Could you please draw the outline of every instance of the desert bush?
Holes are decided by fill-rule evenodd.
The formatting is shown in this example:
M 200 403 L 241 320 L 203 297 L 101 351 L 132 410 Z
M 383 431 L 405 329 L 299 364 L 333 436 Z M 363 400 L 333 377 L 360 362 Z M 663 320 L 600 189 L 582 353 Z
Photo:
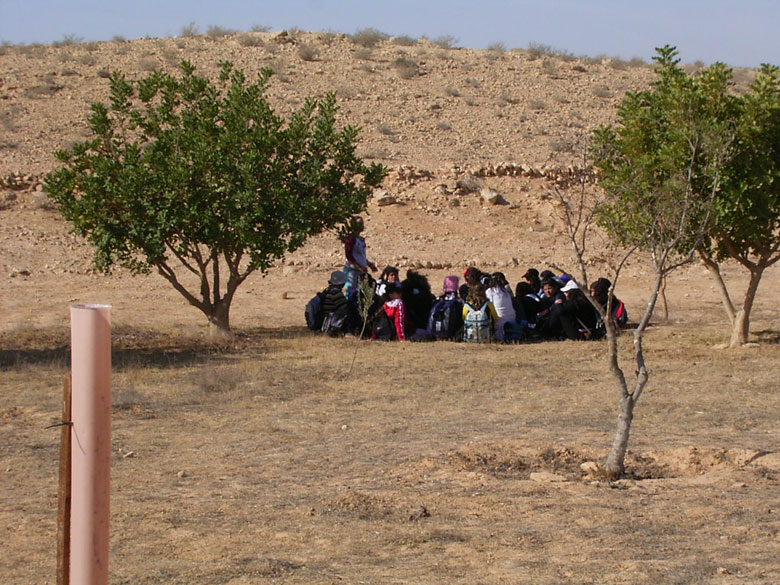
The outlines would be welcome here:
M 225 28 L 215 25 L 209 25 L 207 29 L 206 35 L 210 38 L 215 39 L 233 35 L 237 32 L 235 29 Z
M 358 92 L 354 87 L 350 86 L 341 86 L 336 89 L 336 93 L 337 97 L 344 99 L 351 99 L 357 96 Z
M 469 106 L 473 106 L 477 105 L 477 104 L 476 100 L 472 97 L 469 96 L 464 98 L 464 103 Z
M 574 145 L 573 141 L 565 138 L 557 138 L 550 141 L 549 146 L 552 151 L 558 153 L 568 153 L 574 151 Z
M 558 70 L 556 64 L 554 60 L 549 58 L 545 58 L 542 62 L 542 70 L 546 75 L 554 76 L 558 74 Z
M 84 42 L 84 39 L 74 34 L 68 34 L 63 36 L 62 40 L 52 42 L 52 46 L 57 48 L 67 46 L 71 46 L 78 45 Z
M 98 70 L 96 75 L 100 78 L 106 79 L 110 78 L 111 74 L 109 70 L 103 69 L 99 69 L 101 70 Z
M 470 78 L 466 78 L 465 82 L 468 86 L 472 87 L 477 88 L 481 87 L 481 82 L 478 80 L 474 78 L 468 77 Z
M 431 44 L 437 47 L 444 49 L 453 49 L 458 48 L 457 44 L 459 40 L 455 37 L 450 35 L 443 35 L 431 40 Z
M 372 74 L 376 71 L 374 67 L 374 66 L 369 63 L 365 62 L 364 62 L 359 65 L 358 69 L 361 71 Z
M 245 33 L 238 36 L 238 41 L 241 46 L 248 47 L 261 47 L 265 45 L 261 37 L 255 34 L 249 33 Z
M 419 74 L 419 66 L 415 61 L 402 57 L 398 57 L 393 63 L 393 67 L 402 79 L 411 79 Z
M 327 31 L 319 34 L 318 39 L 323 43 L 328 46 L 332 45 L 338 37 L 339 33 L 331 31 Z
M 363 47 L 355 50 L 354 55 L 356 59 L 365 60 L 370 60 L 373 55 L 372 49 Z
M 304 61 L 314 61 L 318 58 L 319 52 L 316 48 L 310 45 L 306 44 L 302 44 L 298 46 L 296 53 L 297 52 L 298 57 Z
M 142 57 L 138 62 L 137 66 L 139 70 L 146 71 L 150 71 L 154 70 L 158 68 L 158 64 L 157 60 L 150 56 L 146 57 Z
M 445 122 L 441 121 L 436 124 L 436 128 L 440 129 L 441 130 L 448 131 L 452 129 L 451 125 Z
M 571 103 L 569 99 L 566 95 L 562 94 L 556 94 L 554 97 L 554 101 L 561 104 L 566 104 Z
M 56 94 L 64 88 L 64 86 L 57 84 L 52 81 L 41 85 L 31 86 L 24 91 L 24 95 L 29 98 L 34 99 L 50 97 Z
M 199 35 L 199 27 L 195 22 L 191 22 L 186 25 L 182 27 L 181 31 L 179 36 L 184 37 L 191 38 Z
M 648 64 L 642 58 L 638 57 L 633 57 L 628 61 L 628 65 L 635 68 L 638 67 L 644 67 Z
M 512 104 L 512 105 L 520 103 L 520 100 L 508 91 L 508 90 L 504 89 L 501 93 L 499 97 L 499 102 L 505 104 Z
M 127 42 L 127 38 L 121 35 L 114 35 L 112 38 L 112 42 L 116 43 L 118 44 Z
M 395 45 L 402 46 L 414 46 L 418 44 L 418 39 L 405 35 L 394 37 L 391 39 L 391 43 Z
M 91 66 L 95 65 L 97 61 L 95 57 L 91 55 L 81 55 L 77 60 L 80 64 L 88 66 Z
M 593 94 L 597 97 L 604 98 L 608 98 L 612 96 L 611 92 L 608 87 L 603 85 L 600 85 L 593 88 Z
M 84 49 L 88 51 L 89 52 L 93 52 L 99 49 L 99 43 L 94 41 L 90 41 L 90 42 L 85 43 L 82 45 Z
M 265 25 L 258 25 L 256 24 L 251 27 L 250 31 L 253 32 L 258 33 L 258 32 L 262 33 L 266 33 L 270 31 L 272 27 Z
M 483 185 L 482 181 L 476 177 L 470 174 L 466 174 L 457 180 L 457 188 L 465 194 L 474 193 L 478 193 L 482 189 Z
M 61 76 L 65 77 L 78 75 L 78 72 L 72 69 L 63 69 L 60 73 Z
M 379 125 L 377 128 L 378 132 L 384 135 L 386 135 L 390 136 L 395 134 L 395 132 L 393 129 L 386 125 Z
M 506 52 L 506 46 L 501 42 L 494 42 L 496 43 L 492 43 L 487 46 L 487 50 L 493 52 L 498 53 L 502 53 Z
M 555 57 L 568 62 L 576 58 L 571 52 L 555 48 L 549 45 L 534 42 L 530 42 L 527 51 L 530 59 L 537 59 L 541 57 Z
M 533 110 L 541 110 L 546 109 L 547 105 L 544 101 L 536 99 L 533 99 L 528 102 L 528 107 Z
M 456 88 L 450 87 L 446 87 L 444 90 L 444 95 L 450 97 L 458 97 L 461 95 L 460 91 Z
M 629 68 L 628 62 L 618 57 L 615 57 L 610 60 L 610 65 L 613 69 L 621 71 Z
M 376 46 L 380 43 L 390 38 L 389 35 L 373 28 L 366 28 L 364 29 L 360 29 L 350 36 L 351 41 L 360 46 L 368 48 L 372 48 Z

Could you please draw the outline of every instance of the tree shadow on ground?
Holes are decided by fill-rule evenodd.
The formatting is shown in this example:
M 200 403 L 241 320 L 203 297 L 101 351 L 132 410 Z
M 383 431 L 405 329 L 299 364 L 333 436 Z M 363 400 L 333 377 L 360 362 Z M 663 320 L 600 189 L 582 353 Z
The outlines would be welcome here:
M 228 361 L 239 355 L 259 356 L 268 352 L 268 340 L 293 339 L 310 334 L 305 327 L 257 328 L 234 330 L 231 338 L 215 340 L 204 334 L 195 336 L 126 326 L 112 330 L 112 369 L 117 372 L 129 368 L 147 367 L 156 368 L 182 368 L 203 363 L 223 360 Z M 69 330 L 58 329 L 54 330 L 33 330 L 13 335 L 8 334 L 0 336 L 0 371 L 35 366 L 68 367 L 70 363 Z
M 755 331 L 753 332 L 759 343 L 766 344 L 780 344 L 780 330 L 765 329 L 767 330 Z

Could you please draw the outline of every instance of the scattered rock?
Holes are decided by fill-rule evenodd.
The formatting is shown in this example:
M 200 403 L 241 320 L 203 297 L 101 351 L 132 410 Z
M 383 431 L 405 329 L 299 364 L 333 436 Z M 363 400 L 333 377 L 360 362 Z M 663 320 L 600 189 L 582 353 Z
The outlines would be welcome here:
M 492 205 L 497 205 L 506 204 L 505 199 L 498 193 L 492 190 L 487 188 L 483 188 L 480 194 L 483 201 Z
M 374 200 L 378 206 L 382 207 L 394 204 L 397 202 L 397 198 L 393 195 L 384 190 L 378 190 L 373 193 Z
M 593 476 L 597 474 L 601 471 L 601 466 L 597 462 L 591 461 L 586 461 L 580 465 L 580 469 L 588 476 Z
M 176 474 L 178 478 L 182 478 L 187 477 L 188 474 L 183 470 L 181 470 Z
M 419 521 L 420 519 L 430 517 L 431 515 L 430 513 L 424 505 L 421 505 L 416 508 L 410 512 L 409 517 L 409 521 Z

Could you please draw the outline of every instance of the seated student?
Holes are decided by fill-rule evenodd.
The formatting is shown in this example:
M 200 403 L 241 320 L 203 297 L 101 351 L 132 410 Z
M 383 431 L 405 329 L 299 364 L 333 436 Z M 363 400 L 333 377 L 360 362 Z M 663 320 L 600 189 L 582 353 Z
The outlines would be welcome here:
M 402 290 L 401 283 L 388 283 L 385 295 L 382 297 L 384 302 L 373 321 L 372 339 L 387 340 L 385 341 L 396 340 L 403 341 L 408 339 L 407 333 L 410 327 L 409 326 L 405 304 L 402 298 Z
M 343 333 L 348 310 L 348 306 L 347 299 L 342 290 L 347 280 L 346 274 L 342 271 L 333 271 L 328 282 L 329 285 L 323 293 L 321 300 L 321 309 L 324 318 L 322 326 L 322 332 L 332 336 L 338 335 Z
M 581 340 L 598 339 L 604 336 L 598 328 L 600 316 L 597 310 L 587 299 L 575 281 L 571 279 L 561 289 L 566 298 L 565 302 L 555 305 L 549 321 L 558 320 L 562 338 L 573 340 Z
M 552 338 L 559 337 L 561 333 L 560 328 L 560 322 L 556 319 L 551 320 L 550 316 L 555 305 L 565 302 L 565 295 L 560 290 L 561 287 L 558 281 L 550 278 L 542 281 L 543 298 L 541 300 L 542 310 L 537 313 L 536 318 L 536 332 L 543 337 L 548 338 Z
M 609 291 L 612 285 L 611 281 L 603 277 L 592 283 L 590 287 L 590 294 L 602 307 L 606 312 L 609 296 Z M 613 293 L 612 298 L 612 318 L 616 325 L 620 328 L 626 327 L 628 319 L 628 314 L 624 304 Z
M 532 288 L 534 294 L 537 295 L 537 298 L 540 298 L 541 289 L 542 285 L 538 270 L 534 268 L 529 268 L 523 276 L 523 281 L 529 284 Z M 515 296 L 518 297 L 520 296 L 516 290 Z
M 537 290 L 530 282 L 522 281 L 516 285 L 514 303 L 516 313 L 518 319 L 525 320 L 530 323 L 536 323 L 536 315 L 545 308 L 537 295 Z
M 463 341 L 470 342 L 486 343 L 492 341 L 495 337 L 495 324 L 498 320 L 498 316 L 492 303 L 487 299 L 484 287 L 478 283 L 469 288 L 469 293 L 463 308 Z
M 462 337 L 463 319 L 463 303 L 458 296 L 458 276 L 448 276 L 444 278 L 443 294 L 434 304 L 429 314 L 427 330 L 435 339 L 444 339 L 457 340 Z
M 406 279 L 401 283 L 402 287 L 402 296 L 406 309 L 409 328 L 409 337 L 424 337 L 427 333 L 427 326 L 429 314 L 435 300 L 430 284 L 425 276 L 413 270 L 408 270 L 406 274 Z
M 377 296 L 383 296 L 385 293 L 386 285 L 389 283 L 395 283 L 400 281 L 399 272 L 398 268 L 391 266 L 387 266 L 382 272 L 380 277 L 376 282 L 376 287 L 375 291 Z
M 492 304 L 495 309 L 497 315 L 497 319 L 495 325 L 495 336 L 498 341 L 505 341 L 505 326 L 513 331 L 517 329 L 516 314 L 512 301 L 512 296 L 509 290 L 509 286 L 504 275 L 500 271 L 493 274 L 488 287 L 485 291 L 485 296 Z
M 475 267 L 469 267 L 464 272 L 464 284 L 460 286 L 459 291 L 460 298 L 465 300 L 468 296 L 469 288 L 476 284 L 480 284 L 485 288 L 489 287 L 490 275 Z

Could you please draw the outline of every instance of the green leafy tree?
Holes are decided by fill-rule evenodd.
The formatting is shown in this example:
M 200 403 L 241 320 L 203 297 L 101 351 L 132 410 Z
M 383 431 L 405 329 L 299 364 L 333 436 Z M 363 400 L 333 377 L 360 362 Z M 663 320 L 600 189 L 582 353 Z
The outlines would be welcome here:
M 605 230 L 618 249 L 612 280 L 614 287 L 625 260 L 636 251 L 643 251 L 650 260 L 653 278 L 646 307 L 633 334 L 635 370 L 633 383 L 629 382 L 620 364 L 615 330 L 609 318 L 611 307 L 603 312 L 607 325 L 609 367 L 617 386 L 619 399 L 618 420 L 615 437 L 604 467 L 609 477 L 617 477 L 622 474 L 635 407 L 649 379 L 650 373 L 645 361 L 643 339 L 665 279 L 674 270 L 693 261 L 710 228 L 714 198 L 720 187 L 734 134 L 733 124 L 734 100 L 729 91 L 731 71 L 722 64 L 714 64 L 693 78 L 680 69 L 675 48 L 665 46 L 655 58 L 657 79 L 649 90 L 626 94 L 619 107 L 617 124 L 599 128 L 593 135 L 591 152 L 603 195 L 591 215 Z M 580 212 L 569 217 L 584 217 Z M 578 252 L 583 269 L 582 255 Z
M 264 68 L 253 83 L 229 63 L 223 63 L 216 83 L 196 74 L 193 65 L 183 61 L 178 75 L 155 71 L 134 83 L 117 71 L 110 77 L 110 104 L 92 103 L 89 121 L 92 137 L 56 154 L 62 166 L 47 176 L 46 189 L 76 233 L 87 238 L 94 248 L 94 264 L 105 273 L 115 264 L 137 273 L 159 272 L 191 304 L 205 313 L 213 332 L 229 332 L 229 311 L 236 289 L 254 271 L 264 272 L 287 253 L 299 248 L 311 235 L 336 228 L 354 214 L 364 211 L 369 194 L 383 179 L 387 170 L 379 164 L 365 165 L 354 153 L 359 130 L 351 125 L 337 129 L 335 97 L 331 93 L 321 100 L 307 99 L 301 109 L 285 121 L 274 113 L 264 94 L 272 71 Z
M 777 66 L 763 65 L 750 87 L 750 91 L 739 99 L 735 138 L 728 169 L 716 198 L 713 216 L 712 237 L 700 251 L 703 262 L 715 279 L 732 327 L 731 346 L 743 345 L 749 341 L 750 315 L 760 281 L 766 269 L 780 260 L 780 78 Z M 741 304 L 735 306 L 720 270 L 720 262 L 729 259 L 735 260 L 749 272 L 749 278 Z

